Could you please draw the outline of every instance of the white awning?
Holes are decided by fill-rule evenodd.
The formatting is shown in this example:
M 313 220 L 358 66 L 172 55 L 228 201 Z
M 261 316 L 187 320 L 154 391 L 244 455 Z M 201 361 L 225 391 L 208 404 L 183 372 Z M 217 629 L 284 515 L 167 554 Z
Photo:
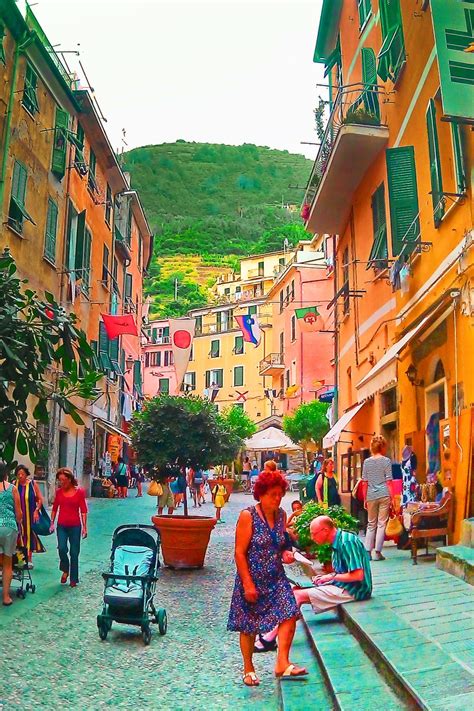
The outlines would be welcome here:
M 301 450 L 301 447 L 296 444 L 282 431 L 275 427 L 271 426 L 259 432 L 258 432 L 244 442 L 245 450 L 260 451 L 270 451 L 289 452 Z
M 95 424 L 100 427 L 107 432 L 111 434 L 119 435 L 121 437 L 129 444 L 131 443 L 130 435 L 121 430 L 113 425 L 100 419 L 96 419 Z
M 345 428 L 358 412 L 363 407 L 364 403 L 360 403 L 344 413 L 337 422 L 336 422 L 323 439 L 323 448 L 332 448 L 339 440 L 341 435 Z
M 411 330 L 402 338 L 388 349 L 382 357 L 368 373 L 356 386 L 358 393 L 358 402 L 362 403 L 369 397 L 373 395 L 385 387 L 397 381 L 398 374 L 397 370 L 398 356 L 401 351 L 415 336 L 424 326 L 431 316 L 427 316 L 414 328 Z

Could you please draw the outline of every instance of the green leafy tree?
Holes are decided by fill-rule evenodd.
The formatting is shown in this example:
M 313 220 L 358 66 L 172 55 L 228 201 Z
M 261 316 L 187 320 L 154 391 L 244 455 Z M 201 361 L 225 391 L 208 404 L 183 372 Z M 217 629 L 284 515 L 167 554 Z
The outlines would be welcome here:
M 45 301 L 40 300 L 33 290 L 24 288 L 28 280 L 20 280 L 17 274 L 15 262 L 7 249 L 0 255 L 0 458 L 10 464 L 14 463 L 15 447 L 23 457 L 28 454 L 34 462 L 38 456 L 36 423 L 49 424 L 51 404 L 68 413 L 77 424 L 84 424 L 73 401 L 75 397 L 90 399 L 96 396 L 96 383 L 103 376 L 95 369 L 95 357 L 84 332 L 77 327 L 77 320 L 74 314 L 67 314 L 50 293 L 45 292 Z
M 162 481 L 169 476 L 177 476 L 183 467 L 207 468 L 212 464 L 234 458 L 242 445 L 242 440 L 210 401 L 194 396 L 178 396 L 162 395 L 146 402 L 142 411 L 134 414 L 131 431 L 133 444 L 139 460 L 150 472 L 153 478 Z M 187 515 L 187 505 L 185 497 L 185 515 Z
M 307 455 L 308 447 L 312 445 L 315 446 L 319 445 L 323 437 L 329 430 L 329 423 L 326 415 L 328 410 L 329 405 L 316 400 L 311 402 L 302 404 L 290 415 L 283 416 L 283 428 L 285 432 L 294 442 L 299 444 L 303 450 L 305 472 L 307 468 Z
M 331 562 L 331 548 L 330 544 L 317 544 L 311 539 L 310 532 L 310 524 L 317 516 L 326 515 L 330 517 L 338 528 L 356 533 L 359 531 L 359 521 L 348 513 L 342 506 L 334 506 L 326 508 L 321 504 L 311 501 L 303 506 L 303 511 L 295 520 L 294 528 L 298 536 L 298 541 L 301 547 L 311 552 L 316 554 L 322 564 Z
M 230 442 L 229 457 L 223 456 L 222 461 L 227 464 L 238 456 L 242 449 L 244 440 L 250 437 L 257 431 L 257 427 L 253 420 L 241 408 L 234 405 L 224 410 L 219 416 L 223 420 L 225 425 L 232 434 L 232 438 Z M 240 443 L 239 448 L 236 453 L 232 442 L 236 437 Z M 227 446 L 222 454 L 226 455 Z

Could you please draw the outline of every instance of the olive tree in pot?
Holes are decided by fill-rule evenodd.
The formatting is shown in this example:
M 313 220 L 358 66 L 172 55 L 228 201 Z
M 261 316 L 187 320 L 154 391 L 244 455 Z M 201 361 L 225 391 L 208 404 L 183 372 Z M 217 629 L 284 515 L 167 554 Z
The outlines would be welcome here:
M 224 458 L 236 456 L 242 444 L 241 439 L 228 427 L 211 402 L 195 396 L 178 396 L 162 395 L 146 402 L 142 411 L 135 414 L 132 424 L 132 442 L 140 463 L 147 468 L 153 478 L 161 482 L 183 473 L 185 467 L 206 468 L 211 464 Z M 152 517 L 152 521 L 160 533 L 164 562 L 172 568 L 202 568 L 211 533 L 216 523 L 215 519 L 211 517 L 188 515 L 185 477 L 181 476 L 184 492 L 184 515 L 161 515 Z

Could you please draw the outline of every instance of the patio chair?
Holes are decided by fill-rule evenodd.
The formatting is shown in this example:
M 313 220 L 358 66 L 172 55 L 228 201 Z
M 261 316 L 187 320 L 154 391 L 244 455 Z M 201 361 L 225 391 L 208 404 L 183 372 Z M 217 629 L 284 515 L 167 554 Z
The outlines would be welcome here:
M 446 491 L 439 503 L 439 506 L 433 509 L 416 512 L 412 516 L 410 532 L 411 544 L 411 550 L 413 565 L 417 565 L 418 541 L 424 541 L 426 548 L 426 555 L 429 555 L 428 548 L 429 540 L 442 537 L 445 537 L 445 545 L 448 545 L 448 536 L 451 518 L 453 502 L 453 496 L 450 491 Z

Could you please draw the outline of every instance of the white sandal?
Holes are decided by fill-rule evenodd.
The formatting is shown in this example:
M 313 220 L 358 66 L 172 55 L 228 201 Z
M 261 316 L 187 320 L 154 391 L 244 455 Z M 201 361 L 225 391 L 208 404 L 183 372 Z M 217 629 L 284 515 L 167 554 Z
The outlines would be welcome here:
M 245 685 L 249 687 L 257 686 L 261 683 L 260 682 L 254 671 L 250 672 L 247 672 L 242 675 L 242 679 Z M 244 680 L 248 677 L 250 677 L 252 683 L 248 684 Z

